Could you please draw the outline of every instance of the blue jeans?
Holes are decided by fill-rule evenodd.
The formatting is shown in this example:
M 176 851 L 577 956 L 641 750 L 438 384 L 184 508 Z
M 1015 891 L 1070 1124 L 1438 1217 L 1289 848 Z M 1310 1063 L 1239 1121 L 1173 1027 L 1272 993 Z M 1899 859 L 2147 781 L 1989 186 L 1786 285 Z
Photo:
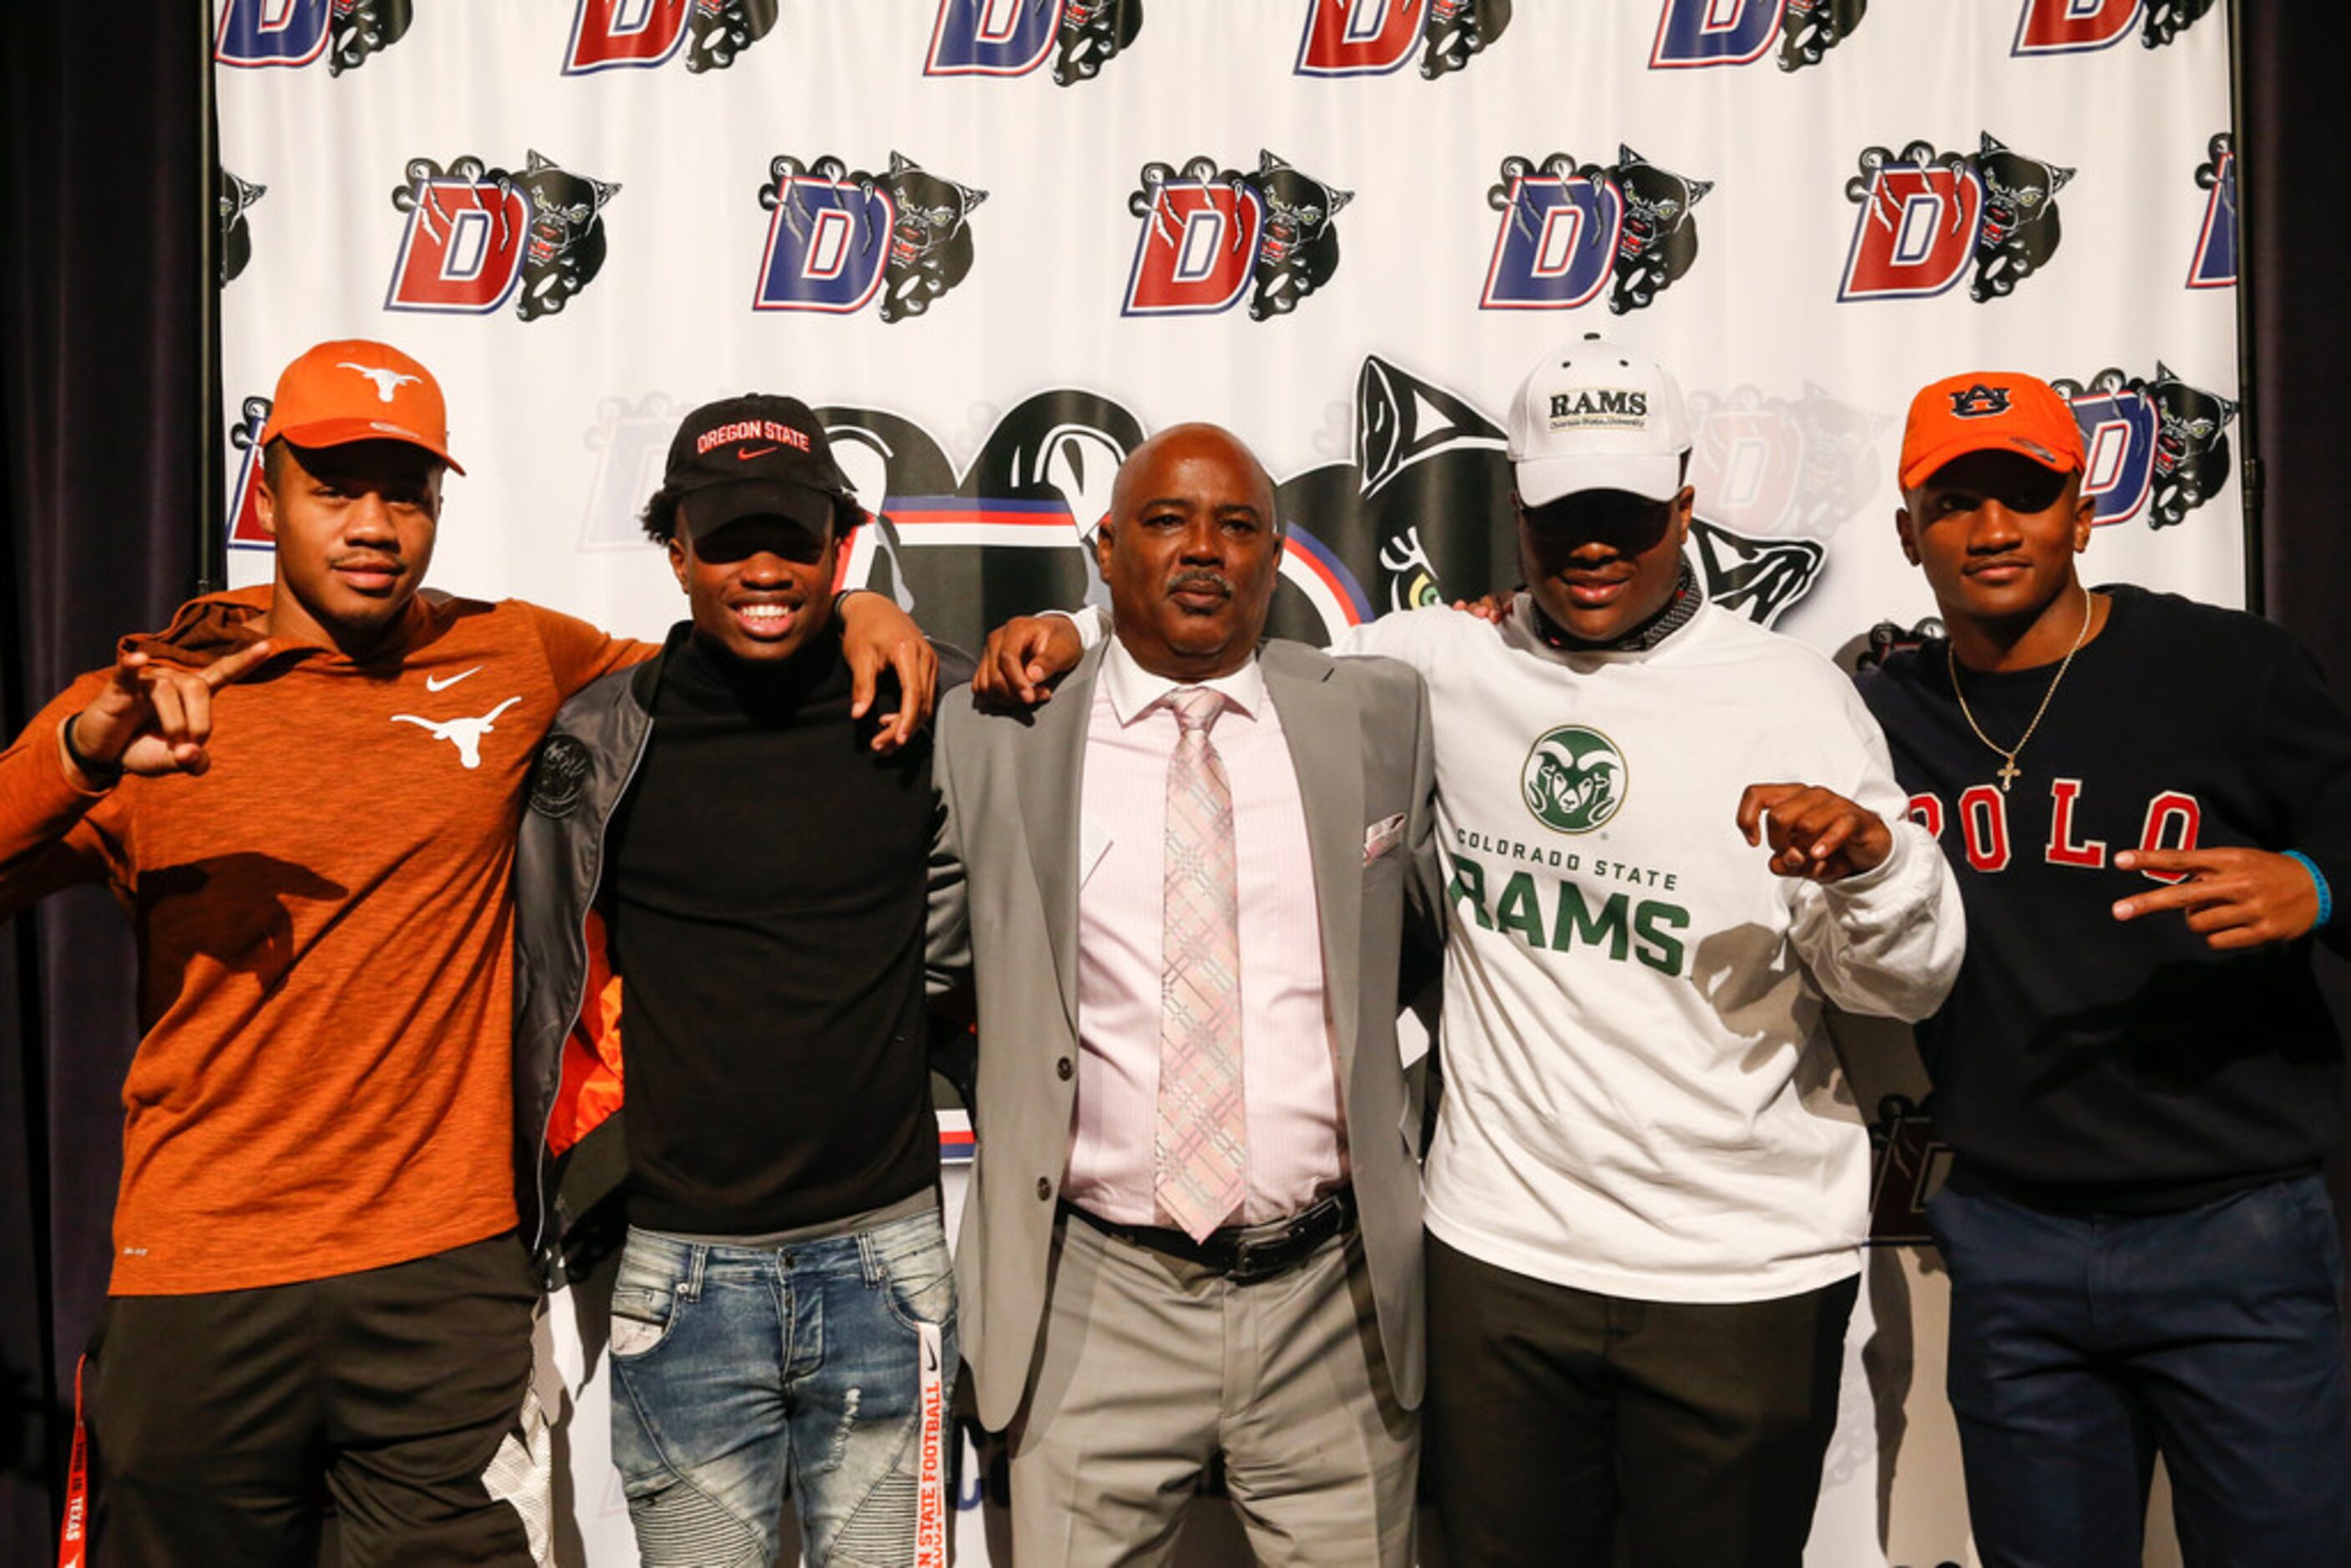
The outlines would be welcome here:
M 2024 1207 L 1958 1176 L 1930 1201 L 1927 1213 L 1953 1277 L 1948 1390 L 1959 1427 L 1970 1519 L 1983 1562 L 1991 1568 L 2137 1568 L 2153 1456 L 2166 1459 L 2185 1563 L 2339 1568 L 2351 1560 L 2340 1241 L 2324 1183 L 2314 1175 L 2261 1186 L 2183 1212 L 2149 1216 L 2074 1216 Z
M 898 1568 L 945 1558 L 944 1465 L 952 1427 L 947 1407 L 956 1363 L 953 1273 L 939 1215 L 933 1211 L 819 1241 L 773 1250 L 692 1243 L 632 1229 L 619 1268 L 612 1297 L 613 1445 L 643 1563 L 650 1566 L 768 1565 L 778 1553 L 781 1501 L 795 1500 L 808 1568 Z

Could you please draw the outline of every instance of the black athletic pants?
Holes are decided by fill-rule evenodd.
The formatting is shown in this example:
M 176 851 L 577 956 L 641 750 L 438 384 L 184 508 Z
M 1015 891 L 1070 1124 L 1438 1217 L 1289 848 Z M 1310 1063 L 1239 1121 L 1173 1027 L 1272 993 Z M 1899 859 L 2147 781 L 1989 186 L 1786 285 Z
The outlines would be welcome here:
M 531 1324 L 538 1291 L 521 1243 L 511 1233 L 394 1266 L 298 1283 L 230 1291 L 111 1298 L 86 1387 L 91 1448 L 94 1563 L 131 1568 L 312 1567 L 325 1510 L 332 1501 L 345 1564 L 530 1564 L 528 1539 L 516 1505 L 492 1494 L 484 1474 L 517 1423 L 531 1367 Z
M 1548 1283 L 1471 1259 L 1430 1236 L 1426 1251 L 1429 1337 L 1424 1444 L 1449 1568 L 1610 1568 L 1621 1533 L 1635 1568 L 1800 1568 L 1834 1422 L 1844 1333 L 1857 1293 L 1857 1277 L 1794 1297 L 1727 1304 L 1660 1303 L 1600 1295 Z

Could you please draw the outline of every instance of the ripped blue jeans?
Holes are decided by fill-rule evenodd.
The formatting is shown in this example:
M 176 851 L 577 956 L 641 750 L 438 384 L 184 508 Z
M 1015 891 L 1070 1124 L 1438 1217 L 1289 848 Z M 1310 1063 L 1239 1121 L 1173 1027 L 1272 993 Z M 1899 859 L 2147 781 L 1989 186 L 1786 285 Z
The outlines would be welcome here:
M 933 1211 L 781 1250 L 693 1243 L 632 1229 L 616 1277 L 611 1315 L 612 1444 L 643 1563 L 651 1568 L 769 1563 L 778 1554 L 781 1501 L 795 1500 L 808 1568 L 894 1568 L 945 1560 L 945 1474 L 956 1354 L 953 1273 L 939 1215 Z

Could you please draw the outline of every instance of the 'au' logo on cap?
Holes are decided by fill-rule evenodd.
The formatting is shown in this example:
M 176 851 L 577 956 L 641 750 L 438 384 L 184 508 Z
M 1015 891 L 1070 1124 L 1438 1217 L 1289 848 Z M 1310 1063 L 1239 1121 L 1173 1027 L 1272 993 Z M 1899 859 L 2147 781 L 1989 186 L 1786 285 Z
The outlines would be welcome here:
M 1997 415 L 2009 412 L 2011 401 L 2008 390 L 1978 383 L 1951 394 L 1953 415 L 1963 418 L 1975 418 Z

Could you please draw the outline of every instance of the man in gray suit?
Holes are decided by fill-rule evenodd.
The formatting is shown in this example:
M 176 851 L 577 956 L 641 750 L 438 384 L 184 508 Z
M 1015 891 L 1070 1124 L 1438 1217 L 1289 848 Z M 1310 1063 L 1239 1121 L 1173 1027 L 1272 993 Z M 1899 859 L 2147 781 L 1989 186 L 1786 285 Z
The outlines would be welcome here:
M 1185 1500 L 1219 1458 L 1242 1526 L 1261 1560 L 1300 1564 L 1408 1564 L 1423 1369 L 1417 1141 L 1394 1030 L 1405 899 L 1433 904 L 1432 767 L 1426 693 L 1407 666 L 1260 640 L 1283 546 L 1270 479 L 1244 444 L 1217 427 L 1186 424 L 1148 440 L 1123 465 L 1093 548 L 1112 597 L 1113 633 L 1034 712 L 981 711 L 965 690 L 945 705 L 935 770 L 944 806 L 931 911 L 934 965 L 943 977 L 968 961 L 977 981 L 979 1156 L 958 1245 L 963 1342 L 984 1424 L 1011 1430 L 1012 1536 L 1020 1568 L 1167 1559 Z

